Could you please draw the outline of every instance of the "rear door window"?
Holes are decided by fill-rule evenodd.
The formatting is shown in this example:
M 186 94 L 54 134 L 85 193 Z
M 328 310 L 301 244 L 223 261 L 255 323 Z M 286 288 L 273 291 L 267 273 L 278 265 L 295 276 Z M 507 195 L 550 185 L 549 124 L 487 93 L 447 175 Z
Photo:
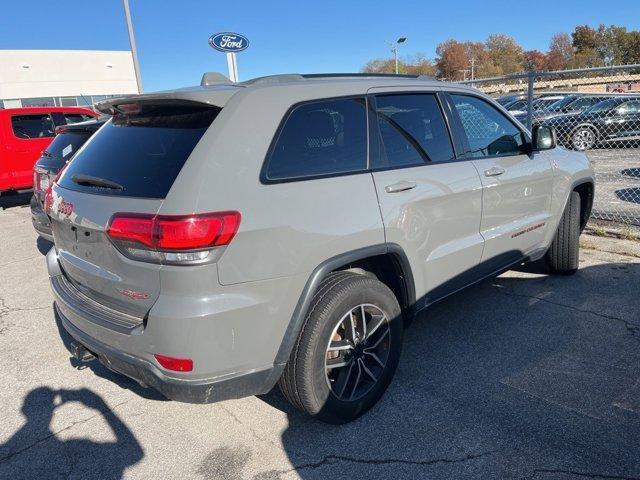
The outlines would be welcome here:
M 48 114 L 30 114 L 28 115 L 20 115 L 12 116 L 11 119 L 12 129 L 15 137 L 22 139 L 34 139 L 50 137 L 54 137 L 54 125 L 50 115 Z
M 220 109 L 208 106 L 176 105 L 143 105 L 140 111 L 127 114 L 118 114 L 100 129 L 69 165 L 59 182 L 62 187 L 73 190 L 96 194 L 146 198 L 165 198 L 180 171 L 196 145 L 219 113 Z M 94 178 L 111 187 L 97 186 L 81 179 Z
M 435 94 L 377 95 L 375 111 L 379 131 L 379 158 L 373 160 L 373 168 L 397 168 L 407 166 L 420 165 L 453 160 L 454 153 L 446 124 Z
M 279 132 L 269 155 L 263 175 L 263 182 L 301 179 L 358 172 L 367 169 L 367 136 L 365 99 L 359 97 L 318 101 L 303 104 L 296 107 L 290 112 Z

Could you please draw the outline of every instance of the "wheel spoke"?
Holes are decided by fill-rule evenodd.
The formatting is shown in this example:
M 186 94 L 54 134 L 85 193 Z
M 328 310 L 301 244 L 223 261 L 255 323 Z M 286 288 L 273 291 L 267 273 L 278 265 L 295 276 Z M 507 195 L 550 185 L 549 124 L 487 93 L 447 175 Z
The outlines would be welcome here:
M 369 339 L 384 322 L 386 318 L 384 315 L 380 314 L 372 314 L 372 318 L 370 327 L 365 339 Z
M 334 385 L 335 390 L 334 391 L 340 399 L 344 395 L 345 391 L 350 379 L 353 370 L 354 362 L 351 362 L 349 368 L 346 372 L 342 371 L 338 379 Z M 338 384 L 340 385 L 338 388 Z
M 329 347 L 327 351 L 330 352 L 349 350 L 353 349 L 353 345 L 352 344 L 349 340 L 343 340 L 336 340 L 331 342 Z
M 349 327 L 345 326 L 345 331 L 348 331 L 349 336 L 350 334 L 350 339 L 353 345 L 357 345 L 356 324 L 356 320 L 353 313 L 353 310 L 351 310 L 348 315 L 348 319 Z
M 367 335 L 366 315 L 364 307 L 364 305 L 360 306 L 361 317 L 362 329 L 361 327 L 362 333 L 361 339 L 364 341 L 366 339 Z
M 360 383 L 360 380 L 362 376 L 362 370 L 360 364 L 360 362 L 358 362 L 354 365 L 357 365 L 357 372 L 355 381 L 348 400 L 352 400 Z
M 333 369 L 342 368 L 351 364 L 352 363 L 352 359 L 345 359 L 344 357 L 340 356 L 335 358 L 326 360 L 325 365 L 327 370 Z
M 384 368 L 385 365 L 379 357 L 373 352 L 366 349 L 364 352 L 364 354 L 372 358 L 380 367 Z
M 377 377 L 368 369 L 363 359 L 360 359 L 358 360 L 361 365 L 362 370 L 375 382 L 377 381 Z
M 379 334 L 379 338 L 372 344 L 368 346 L 364 351 L 368 351 L 376 349 L 384 338 L 386 337 L 389 332 L 389 328 L 387 325 L 382 332 Z

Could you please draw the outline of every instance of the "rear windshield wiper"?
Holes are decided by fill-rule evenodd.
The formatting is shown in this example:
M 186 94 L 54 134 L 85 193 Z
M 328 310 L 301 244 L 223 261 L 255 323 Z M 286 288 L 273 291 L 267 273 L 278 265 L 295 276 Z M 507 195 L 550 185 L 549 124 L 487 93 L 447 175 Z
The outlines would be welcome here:
M 83 174 L 74 174 L 72 177 L 72 181 L 79 185 L 88 186 L 92 186 L 111 189 L 118 190 L 124 190 L 124 186 L 110 180 Z

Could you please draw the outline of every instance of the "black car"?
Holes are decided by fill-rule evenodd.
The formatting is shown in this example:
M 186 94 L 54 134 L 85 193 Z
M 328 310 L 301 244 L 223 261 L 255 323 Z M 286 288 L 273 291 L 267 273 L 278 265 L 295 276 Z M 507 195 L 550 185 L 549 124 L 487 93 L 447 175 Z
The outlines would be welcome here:
M 82 145 L 107 121 L 110 117 L 101 117 L 97 119 L 57 127 L 55 131 L 56 137 L 42 153 L 34 168 L 33 195 L 30 202 L 33 226 L 39 235 L 48 240 L 53 241 L 50 220 L 44 210 L 44 194 L 62 168 L 73 156 Z
M 590 107 L 611 97 L 611 95 L 597 94 L 586 94 L 576 93 L 557 100 L 550 104 L 546 104 L 544 108 L 534 109 L 534 113 L 532 117 L 532 126 L 539 125 L 545 121 L 562 114 L 576 114 L 585 111 Z M 526 113 L 519 113 L 513 116 L 523 123 L 526 119 Z
M 542 124 L 553 127 L 556 131 L 559 144 L 577 150 L 588 150 L 597 145 L 605 145 L 618 144 L 622 146 L 635 146 L 640 139 L 640 97 L 623 95 L 602 101 L 579 113 L 560 115 L 546 121 Z

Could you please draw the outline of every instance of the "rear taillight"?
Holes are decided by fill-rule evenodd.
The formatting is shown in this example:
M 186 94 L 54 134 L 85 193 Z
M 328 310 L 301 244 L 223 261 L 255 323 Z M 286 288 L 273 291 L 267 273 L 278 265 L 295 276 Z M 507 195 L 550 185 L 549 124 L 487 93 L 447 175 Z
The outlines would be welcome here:
M 44 208 L 45 212 L 47 215 L 51 215 L 53 203 L 53 198 L 52 185 L 50 185 L 46 190 L 44 196 Z
M 185 264 L 201 263 L 208 261 L 213 250 L 229 244 L 237 232 L 241 218 L 240 212 L 226 211 L 184 216 L 152 215 L 129 213 L 117 213 L 111 219 L 107 229 L 107 234 L 117 248 L 126 256 L 140 260 L 158 263 Z
M 42 192 L 46 191 L 50 184 L 50 179 L 49 175 L 45 172 L 41 172 L 34 169 L 33 176 L 33 187 L 34 191 L 38 192 Z

